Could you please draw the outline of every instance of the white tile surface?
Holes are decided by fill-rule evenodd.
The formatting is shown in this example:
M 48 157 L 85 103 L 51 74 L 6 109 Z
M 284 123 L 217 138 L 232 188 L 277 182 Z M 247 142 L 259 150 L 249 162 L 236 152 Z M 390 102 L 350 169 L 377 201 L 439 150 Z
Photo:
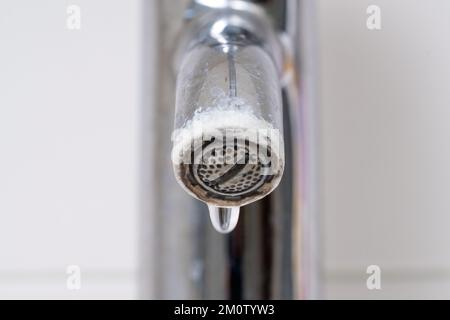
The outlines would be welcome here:
M 447 87 L 450 82 L 450 20 L 448 14 L 450 7 L 449 1 L 376 1 L 382 11 L 382 31 L 368 31 L 365 25 L 365 8 L 374 1 L 345 1 L 320 1 L 321 42 L 322 158 L 322 176 L 324 215 L 325 259 L 326 269 L 364 267 L 370 264 L 377 264 L 387 267 L 450 267 L 450 236 L 448 232 L 450 205 L 449 197 L 450 183 L 450 125 L 450 92 Z
M 66 30 L 66 6 L 68 2 L 55 0 L 29 1 L 0 1 L 0 89 L 0 272 L 2 276 L 19 271 L 39 277 L 40 272 L 64 272 L 66 265 L 77 264 L 88 270 L 120 270 L 132 277 L 137 266 L 139 162 L 140 84 L 140 1 L 79 0 L 75 3 L 81 7 L 81 31 Z M 25 295 L 38 297 L 53 296 L 60 293 L 52 284 L 38 281 L 36 287 L 20 283 L 15 287 L 0 284 L 0 297 Z M 111 290 L 97 285 L 85 297 L 100 296 L 110 291 L 110 296 L 127 296 L 136 290 L 135 283 L 125 280 L 116 285 L 112 279 Z M 122 294 L 118 287 L 127 287 Z

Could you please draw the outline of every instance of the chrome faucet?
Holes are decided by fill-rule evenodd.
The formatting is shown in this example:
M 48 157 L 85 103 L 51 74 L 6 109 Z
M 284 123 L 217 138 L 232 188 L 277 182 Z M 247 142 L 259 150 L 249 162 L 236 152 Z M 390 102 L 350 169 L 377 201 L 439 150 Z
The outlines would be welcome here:
M 208 204 L 211 220 L 216 230 L 222 233 L 231 232 L 237 224 L 240 207 L 260 199 L 272 192 L 279 183 L 284 169 L 283 123 L 280 79 L 283 75 L 282 48 L 267 17 L 261 7 L 250 2 L 236 1 L 225 2 L 213 7 L 214 1 L 194 2 L 190 10 L 191 16 L 181 37 L 178 58 L 175 121 L 172 157 L 176 179 L 188 193 Z
M 144 217 L 151 205 L 156 215 L 154 256 L 158 255 L 154 277 L 143 285 L 143 293 L 147 292 L 145 285 L 151 282 L 156 289 L 153 295 L 162 298 L 313 298 L 318 296 L 318 273 L 316 227 L 314 123 L 314 64 L 312 16 L 314 0 L 247 1 L 241 0 L 221 1 L 201 0 L 189 1 L 159 1 L 159 82 L 157 107 L 160 117 L 156 124 L 161 150 L 155 160 L 153 179 L 160 179 L 160 191 L 155 197 L 156 204 L 144 206 Z M 205 206 L 188 196 L 176 186 L 176 181 L 190 195 L 208 204 L 209 214 L 215 230 L 226 235 L 215 232 L 208 222 Z M 172 133 L 170 119 L 175 113 L 175 129 Z M 172 137 L 172 149 L 166 140 L 170 133 Z M 176 179 L 168 178 L 170 170 L 174 172 Z

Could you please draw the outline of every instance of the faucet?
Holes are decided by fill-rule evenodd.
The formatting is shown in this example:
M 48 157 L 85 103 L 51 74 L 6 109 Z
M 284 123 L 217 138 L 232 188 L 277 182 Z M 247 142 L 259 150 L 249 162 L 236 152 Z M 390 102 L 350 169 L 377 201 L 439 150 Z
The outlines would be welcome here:
M 231 232 L 237 224 L 240 207 L 260 199 L 272 192 L 280 182 L 284 168 L 284 151 L 282 105 L 280 80 L 283 74 L 282 48 L 265 13 L 258 5 L 241 1 L 224 2 L 217 6 L 211 6 L 215 1 L 194 2 L 188 23 L 180 41 L 178 57 L 176 96 L 175 129 L 172 137 L 173 143 L 172 160 L 177 181 L 192 196 L 208 204 L 211 221 L 215 229 L 221 233 Z
M 313 24 L 314 0 L 217 1 L 205 0 L 183 1 L 168 0 L 159 2 L 159 69 L 157 103 L 158 121 L 154 122 L 161 151 L 152 159 L 155 163 L 152 179 L 160 182 L 153 204 L 144 205 L 144 220 L 151 206 L 156 214 L 153 240 L 156 244 L 153 256 L 159 258 L 145 262 L 155 270 L 151 280 L 142 282 L 155 288 L 152 296 L 164 298 L 266 299 L 315 298 L 319 292 L 319 271 L 316 223 L 317 219 L 315 162 L 314 87 L 314 65 Z M 172 148 L 165 142 L 171 132 Z M 179 192 L 179 185 L 187 192 Z M 170 124 L 175 113 L 174 126 Z

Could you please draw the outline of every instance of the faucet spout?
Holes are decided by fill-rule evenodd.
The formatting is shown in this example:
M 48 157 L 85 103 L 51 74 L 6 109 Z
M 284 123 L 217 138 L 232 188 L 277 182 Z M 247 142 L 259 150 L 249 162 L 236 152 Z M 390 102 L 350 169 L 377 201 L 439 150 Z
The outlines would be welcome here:
M 213 9 L 189 22 L 179 49 L 181 52 L 177 77 L 175 123 L 173 138 L 172 160 L 177 181 L 192 196 L 208 204 L 212 223 L 216 230 L 222 233 L 227 233 L 234 229 L 239 216 L 239 207 L 251 203 L 264 197 L 273 191 L 280 182 L 284 167 L 284 149 L 282 107 L 279 61 L 275 58 L 278 47 L 273 31 L 264 16 L 244 10 L 229 8 Z

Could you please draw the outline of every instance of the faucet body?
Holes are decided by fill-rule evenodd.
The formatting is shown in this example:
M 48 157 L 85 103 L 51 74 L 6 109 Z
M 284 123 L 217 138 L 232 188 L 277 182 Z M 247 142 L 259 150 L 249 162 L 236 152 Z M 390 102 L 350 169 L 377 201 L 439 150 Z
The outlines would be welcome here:
M 314 109 L 314 90 L 310 84 L 314 82 L 314 65 L 311 41 L 313 0 L 257 1 L 213 1 L 205 0 L 189 1 L 168 0 L 159 3 L 160 37 L 157 111 L 161 115 L 156 124 L 161 150 L 153 160 L 155 164 L 152 177 L 160 182 L 161 192 L 155 197 L 158 202 L 144 207 L 144 216 L 151 205 L 157 216 L 153 239 L 158 257 L 153 279 L 149 280 L 156 289 L 153 295 L 159 298 L 256 299 L 279 298 L 315 298 L 318 293 L 318 276 L 315 190 Z M 247 195 L 238 185 L 212 183 L 208 186 L 199 173 L 195 181 L 214 191 L 219 187 L 231 190 L 231 196 L 225 198 L 211 191 L 202 193 L 185 183 L 181 183 L 189 194 L 205 202 L 213 200 L 220 206 L 242 206 L 240 221 L 233 232 L 227 235 L 218 234 L 210 227 L 206 207 L 179 190 L 174 179 L 166 179 L 171 169 L 166 155 L 171 154 L 172 160 L 184 152 L 174 152 L 166 142 L 172 130 L 172 115 L 175 111 L 175 129 L 181 129 L 209 106 L 223 104 L 223 112 L 239 110 L 241 117 L 231 119 L 233 123 L 242 122 L 238 129 L 254 127 L 256 122 L 244 121 L 247 105 L 253 106 L 250 111 L 279 132 L 276 138 L 286 147 L 278 149 L 279 171 L 272 175 L 272 184 L 266 180 L 246 187 L 254 191 L 263 190 L 262 194 L 234 197 L 235 192 Z M 203 123 L 224 118 L 219 111 Z M 183 177 L 175 165 L 175 173 L 179 184 Z M 203 87 L 202 91 L 195 86 L 200 83 Z M 239 181 L 243 174 L 234 176 Z M 193 178 L 185 174 L 186 180 Z
M 274 190 L 281 180 L 284 167 L 284 152 L 282 108 L 280 78 L 282 71 L 282 50 L 268 18 L 258 5 L 233 0 L 222 8 L 208 7 L 195 3 L 190 10 L 196 13 L 187 23 L 180 42 L 179 64 L 176 89 L 175 129 L 172 137 L 174 144 L 172 155 L 175 176 L 182 187 L 194 197 L 208 204 L 211 220 L 218 231 L 224 233 L 231 232 L 238 220 L 239 208 L 262 198 Z

